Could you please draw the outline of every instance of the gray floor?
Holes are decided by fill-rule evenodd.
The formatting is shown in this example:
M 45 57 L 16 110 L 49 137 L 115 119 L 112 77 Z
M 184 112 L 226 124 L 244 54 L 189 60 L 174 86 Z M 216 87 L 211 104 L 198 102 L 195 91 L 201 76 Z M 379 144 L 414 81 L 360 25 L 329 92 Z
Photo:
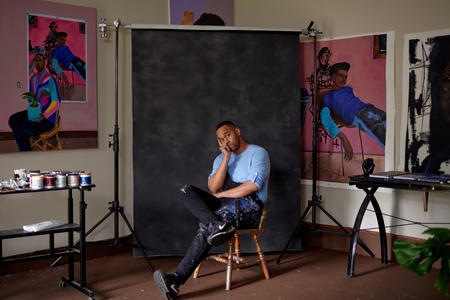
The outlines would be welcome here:
M 358 255 L 356 262 L 356 277 L 351 279 L 346 277 L 347 253 L 315 248 L 302 252 L 288 253 L 279 265 L 276 264 L 278 253 L 266 254 L 271 279 L 266 281 L 259 265 L 233 272 L 232 291 L 225 291 L 225 266 L 212 261 L 203 262 L 199 279 L 191 278 L 181 289 L 177 299 L 239 300 L 262 299 L 284 300 L 299 299 L 396 299 L 400 300 L 407 299 L 450 299 L 437 292 L 434 285 L 439 270 L 433 269 L 430 275 L 420 277 L 394 263 L 383 266 L 378 259 Z M 89 260 L 87 266 L 88 287 L 95 292 L 95 299 L 163 299 L 154 284 L 152 274 L 143 258 L 134 258 L 130 252 L 122 254 Z M 58 283 L 60 277 L 66 274 L 66 265 L 51 269 L 45 268 L 0 277 L 0 299 L 42 300 L 63 299 L 88 299 L 85 295 L 70 287 L 59 288 Z M 180 257 L 160 257 L 150 259 L 154 267 L 169 272 L 175 269 Z

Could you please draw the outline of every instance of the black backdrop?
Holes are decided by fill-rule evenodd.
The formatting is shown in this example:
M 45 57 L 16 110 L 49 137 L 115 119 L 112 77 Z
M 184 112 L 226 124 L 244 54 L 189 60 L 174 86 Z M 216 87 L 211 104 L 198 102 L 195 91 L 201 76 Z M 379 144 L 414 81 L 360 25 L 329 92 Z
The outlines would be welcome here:
M 261 236 L 261 245 L 264 251 L 281 251 L 300 218 L 300 141 L 299 36 L 296 32 L 284 32 L 220 30 L 180 30 L 134 29 L 132 33 L 133 123 L 134 211 L 134 226 L 149 255 L 183 254 L 188 247 L 198 227 L 198 221 L 187 212 L 179 197 L 179 188 L 188 183 L 207 189 L 207 177 L 211 171 L 213 159 L 219 153 L 215 135 L 215 125 L 222 120 L 231 120 L 239 125 L 246 141 L 263 146 L 269 152 L 271 163 L 268 200 L 265 206 L 267 213 L 264 232 Z M 255 252 L 250 239 L 242 239 L 242 252 Z M 292 248 L 300 248 L 299 243 Z

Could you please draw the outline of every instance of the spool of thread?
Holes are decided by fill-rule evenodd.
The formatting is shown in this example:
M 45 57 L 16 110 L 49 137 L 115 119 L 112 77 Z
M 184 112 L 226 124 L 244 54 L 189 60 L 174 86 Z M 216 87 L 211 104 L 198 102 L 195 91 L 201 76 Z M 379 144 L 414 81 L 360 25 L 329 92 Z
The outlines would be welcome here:
M 84 172 L 86 173 L 81 173 L 80 176 L 80 185 L 82 186 L 86 186 L 91 185 L 91 173 L 89 172 Z
M 35 190 L 39 189 L 43 189 L 44 177 L 45 176 L 39 175 L 34 175 L 30 177 L 31 184 L 30 182 L 31 189 Z
M 78 174 L 73 174 L 73 173 L 68 175 L 68 184 L 70 187 L 74 187 L 79 186 L 80 182 L 80 175 Z
M 59 188 L 63 188 L 67 186 L 67 176 L 64 174 L 60 174 L 56 175 L 56 187 Z
M 50 189 L 55 188 L 56 182 L 56 177 L 53 175 L 47 175 L 43 178 L 45 179 L 45 183 L 44 187 L 47 189 Z

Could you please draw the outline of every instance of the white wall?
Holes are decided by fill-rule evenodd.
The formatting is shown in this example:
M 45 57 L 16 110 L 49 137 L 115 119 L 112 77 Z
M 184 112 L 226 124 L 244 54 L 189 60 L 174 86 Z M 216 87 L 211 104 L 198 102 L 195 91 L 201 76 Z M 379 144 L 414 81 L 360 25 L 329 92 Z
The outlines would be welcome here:
M 235 0 L 235 25 L 272 28 L 305 28 L 311 19 L 315 21 L 318 29 L 324 32 L 323 37 L 337 37 L 393 30 L 396 35 L 395 65 L 396 111 L 396 149 L 399 149 L 400 119 L 402 104 L 401 94 L 403 34 L 448 28 L 450 23 L 447 13 L 450 8 L 450 0 L 431 0 L 427 1 L 407 0 L 387 1 L 335 0 L 280 0 L 276 1 L 262 0 Z M 93 182 L 98 186 L 91 192 L 86 193 L 87 208 L 87 228 L 91 227 L 107 212 L 108 202 L 113 200 L 113 151 L 108 148 L 109 134 L 113 133 L 114 115 L 114 42 L 97 39 L 97 47 L 99 148 L 90 150 L 65 150 L 57 152 L 21 153 L 0 154 L 0 178 L 10 178 L 15 168 L 50 170 L 56 169 L 89 170 L 93 173 Z M 120 170 L 120 200 L 128 217 L 132 222 L 133 206 L 132 134 L 131 31 L 122 28 L 120 32 L 119 82 Z M 53 218 L 66 218 L 66 192 L 53 192 L 21 195 L 0 196 L 0 229 L 15 228 L 22 225 Z M 103 17 L 110 22 L 119 17 L 123 23 L 146 24 L 168 24 L 168 0 L 56 0 L 52 2 L 96 7 L 98 20 Z M 409 192 L 393 193 L 377 193 L 383 211 L 416 220 L 446 220 L 449 211 L 448 194 L 439 193 L 431 194 L 429 212 L 422 212 L 422 194 Z M 324 207 L 344 225 L 351 227 L 363 196 L 359 191 L 319 187 L 319 193 L 323 195 Z M 5 241 L 3 247 L 4 255 L 11 255 L 46 248 L 48 244 L 46 239 L 37 237 Z M 88 240 L 101 240 L 113 237 L 113 223 L 111 218 L 89 236 Z M 393 232 L 411 236 L 420 236 L 422 229 L 414 226 L 401 228 Z M 312 196 L 310 186 L 305 186 L 303 190 L 303 204 Z M 368 213 L 365 226 L 372 226 L 376 219 Z M 325 224 L 332 224 L 325 216 L 319 215 L 319 222 Z M 121 222 L 121 237 L 129 233 Z M 65 236 L 55 238 L 59 246 L 65 240 Z M 398 166 L 400 154 L 396 153 L 395 160 Z M 75 192 L 75 201 L 79 196 Z

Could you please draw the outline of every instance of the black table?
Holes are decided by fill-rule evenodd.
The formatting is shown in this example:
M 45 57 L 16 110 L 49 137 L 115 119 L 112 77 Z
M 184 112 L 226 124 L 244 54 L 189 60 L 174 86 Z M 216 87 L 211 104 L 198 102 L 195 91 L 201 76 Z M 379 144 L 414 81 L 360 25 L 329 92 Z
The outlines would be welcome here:
M 350 176 L 350 185 L 355 185 L 356 187 L 365 191 L 366 195 L 360 207 L 354 223 L 348 256 L 348 266 L 347 273 L 348 277 L 354 277 L 355 259 L 358 237 L 362 220 L 365 212 L 369 203 L 372 203 L 376 216 L 378 224 L 381 248 L 381 260 L 383 264 L 387 264 L 387 248 L 386 231 L 382 213 L 379 205 L 374 195 L 379 187 L 388 188 L 419 191 L 424 192 L 424 209 L 426 208 L 425 203 L 428 199 L 428 192 L 433 191 L 450 191 L 450 184 L 425 182 L 416 180 L 403 180 L 388 178 L 378 178 L 361 175 Z
M 6 195 L 26 193 L 49 192 L 61 190 L 68 190 L 68 208 L 67 223 L 61 226 L 36 232 L 26 232 L 22 228 L 18 229 L 4 230 L 0 231 L 0 264 L 3 264 L 47 258 L 55 256 L 68 256 L 68 276 L 61 279 L 60 286 L 69 285 L 89 296 L 89 300 L 94 300 L 94 293 L 86 287 L 86 239 L 85 214 L 87 206 L 84 195 L 84 191 L 89 191 L 96 185 L 83 186 L 59 188 L 32 190 L 28 188 L 19 190 L 0 191 L 0 195 Z M 2 241 L 5 239 L 17 238 L 38 235 L 49 235 L 49 248 L 48 253 L 39 255 L 31 255 L 24 257 L 3 257 L 2 248 Z M 68 232 L 68 247 L 61 251 L 56 251 L 54 247 L 54 234 Z M 73 218 L 73 202 L 72 191 L 77 189 L 80 193 L 79 208 L 79 224 L 75 224 Z M 75 281 L 74 274 L 74 255 L 79 255 L 80 264 L 79 273 L 79 282 Z M 79 232 L 80 238 L 78 249 L 74 247 L 74 232 Z

